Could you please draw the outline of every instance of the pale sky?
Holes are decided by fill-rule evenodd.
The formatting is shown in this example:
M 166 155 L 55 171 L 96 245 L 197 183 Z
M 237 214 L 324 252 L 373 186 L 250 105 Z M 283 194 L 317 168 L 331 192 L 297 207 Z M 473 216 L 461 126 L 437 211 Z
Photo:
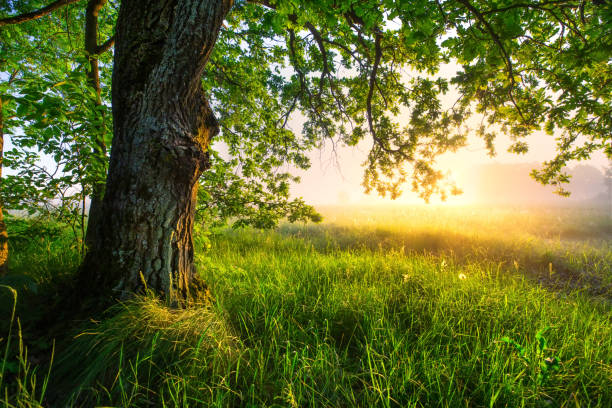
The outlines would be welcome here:
M 293 187 L 292 194 L 297 197 L 303 197 L 308 203 L 319 204 L 335 204 L 348 198 L 348 202 L 354 204 L 381 204 L 394 202 L 390 198 L 382 198 L 373 193 L 366 195 L 361 184 L 363 173 L 362 165 L 373 142 L 367 138 L 355 147 L 346 147 L 336 146 L 335 153 L 329 141 L 323 149 L 310 153 L 312 167 L 307 171 L 293 171 L 303 179 L 300 184 Z M 520 156 L 506 151 L 511 144 L 510 138 L 499 133 L 496 142 L 496 156 L 492 158 L 488 156 L 484 141 L 472 134 L 468 139 L 468 145 L 455 153 L 448 153 L 440 158 L 438 168 L 450 172 L 451 177 L 464 192 L 464 194 L 447 198 L 447 204 L 472 204 L 476 198 L 470 180 L 478 166 L 492 164 L 537 164 L 554 158 L 556 147 L 555 137 L 559 132 L 551 136 L 542 131 L 536 133 L 525 139 L 529 146 L 529 152 Z M 404 194 L 394 201 L 400 203 L 423 203 L 422 199 L 412 192 L 409 180 L 403 190 Z M 597 152 L 587 161 L 579 162 L 583 164 L 588 164 L 602 170 L 608 166 L 608 160 L 602 152 Z M 438 74 L 446 78 L 453 77 L 459 66 L 455 64 L 444 64 Z M 457 98 L 457 92 L 451 88 L 450 92 L 442 97 L 443 105 L 451 106 Z M 302 122 L 295 118 L 290 124 L 293 130 L 299 132 Z M 472 129 L 481 122 L 477 116 L 470 119 Z M 536 182 L 526 175 L 525 184 L 531 184 Z M 550 191 L 550 187 L 541 186 L 542 191 Z M 403 125 L 401 116 L 398 121 Z M 431 200 L 435 203 L 441 200 Z M 412 74 L 406 73 L 406 77 Z
M 324 149 L 309 153 L 313 167 L 306 171 L 293 171 L 301 177 L 301 183 L 292 187 L 292 194 L 297 197 L 303 197 L 309 204 L 335 204 L 347 197 L 350 204 L 382 204 L 394 202 L 388 198 L 381 198 L 374 193 L 367 195 L 361 185 L 363 174 L 362 164 L 366 158 L 371 142 L 368 140 L 355 147 L 336 147 L 335 154 L 329 145 Z M 555 143 L 554 137 L 542 133 L 530 136 L 527 141 L 530 145 L 530 150 L 527 154 L 519 156 L 505 151 L 511 143 L 508 137 L 499 137 L 497 145 L 497 156 L 491 159 L 488 155 L 482 140 L 472 136 L 469 145 L 455 153 L 448 153 L 441 158 L 439 168 L 448 172 L 465 194 L 447 198 L 447 204 L 472 204 L 475 199 L 471 191 L 470 174 L 480 165 L 499 163 L 530 163 L 528 164 L 541 163 L 554 157 Z M 394 201 L 398 203 L 419 203 L 423 201 L 415 194 L 411 192 L 411 187 L 407 182 L 402 195 Z M 609 164 L 603 153 L 597 153 L 592 159 L 580 163 L 593 165 L 601 170 Z M 525 183 L 536 183 L 531 179 L 525 176 Z M 541 186 L 543 191 L 547 187 Z
M 367 195 L 361 185 L 363 174 L 362 164 L 365 160 L 372 143 L 371 139 L 367 138 L 355 147 L 336 146 L 335 153 L 330 142 L 322 149 L 309 154 L 313 166 L 307 171 L 293 171 L 303 179 L 300 184 L 293 187 L 292 194 L 297 197 L 303 197 L 307 202 L 315 204 L 335 204 L 346 199 L 353 204 L 381 204 L 394 202 L 388 198 L 381 198 L 374 193 Z M 534 134 L 525 139 L 529 146 L 529 152 L 520 156 L 506 151 L 512 142 L 510 138 L 498 132 L 496 143 L 496 156 L 492 158 L 488 156 L 484 141 L 474 135 L 469 136 L 467 146 L 454 153 L 448 153 L 439 159 L 439 168 L 450 173 L 451 177 L 464 192 L 464 194 L 447 198 L 447 204 L 469 204 L 475 201 L 474 193 L 471 188 L 470 178 L 478 166 L 499 163 L 507 164 L 542 163 L 555 157 L 556 147 L 555 137 L 559 132 L 552 136 L 542 131 Z M 394 201 L 398 203 L 419 203 L 424 202 L 412 191 L 408 180 L 401 196 Z M 589 161 L 579 162 L 583 164 L 588 164 L 602 170 L 608 166 L 608 160 L 602 152 L 596 152 Z M 459 67 L 455 64 L 446 64 L 441 67 L 440 74 L 447 78 L 452 77 Z M 452 88 L 449 93 L 442 98 L 443 105 L 450 105 L 457 99 L 457 94 Z M 302 122 L 298 117 L 290 122 L 290 127 L 295 131 L 300 132 Z M 470 120 L 472 129 L 481 121 L 476 115 Z M 531 184 L 536 182 L 526 175 L 524 183 Z M 546 191 L 547 187 L 541 186 L 542 190 Z M 398 121 L 403 125 L 401 116 Z M 441 200 L 431 200 L 439 203 Z

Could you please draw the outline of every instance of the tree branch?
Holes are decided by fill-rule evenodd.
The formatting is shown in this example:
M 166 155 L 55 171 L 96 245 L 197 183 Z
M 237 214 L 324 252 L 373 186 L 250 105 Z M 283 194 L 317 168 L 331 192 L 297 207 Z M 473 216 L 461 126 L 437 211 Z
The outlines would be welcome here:
M 295 49 L 295 43 L 296 39 L 294 30 L 290 29 L 288 30 L 289 36 L 289 55 L 291 64 L 298 74 L 298 79 L 299 77 L 301 91 L 306 93 L 308 102 L 315 117 L 319 118 L 322 125 L 325 130 L 327 137 L 331 138 L 331 134 L 326 123 L 322 118 L 320 111 L 321 97 L 317 98 L 318 105 L 316 107 L 313 103 L 314 98 L 309 88 L 306 80 L 306 76 L 299 66 Z
M 60 8 L 69 4 L 77 2 L 79 0 L 56 0 L 56 1 L 47 6 L 40 9 L 19 15 L 0 19 L 0 27 L 7 25 L 24 23 L 25 22 L 37 19 L 47 15 Z
M 97 96 L 97 105 L 101 104 L 100 94 L 101 95 L 98 61 L 97 56 L 99 47 L 97 42 L 98 30 L 98 15 L 100 10 L 106 2 L 106 0 L 89 0 L 86 8 L 85 21 L 85 29 L 84 44 L 90 64 L 90 68 L 88 72 L 88 76 L 90 84 L 96 92 Z
M 323 43 L 323 40 L 321 35 L 314 25 L 308 22 L 304 25 L 312 34 L 317 44 L 322 56 L 323 67 L 320 78 L 319 83 L 319 98 L 323 91 L 323 83 L 326 76 L 331 74 L 329 69 L 327 51 Z M 331 83 L 331 76 L 330 81 Z
M 337 88 L 335 81 L 329 66 L 328 57 L 328 52 L 324 43 L 332 44 L 332 41 L 326 40 L 313 24 L 308 22 L 304 25 L 311 33 L 317 43 L 322 56 L 323 64 L 323 69 L 320 76 L 318 97 L 320 98 L 323 93 L 323 81 L 326 76 L 328 80 L 330 93 L 336 103 L 338 109 L 347 119 L 352 127 L 352 122 L 350 117 L 344 108 L 339 96 L 343 96 L 342 91 Z M 360 65 L 361 65 L 361 61 L 357 60 Z
M 369 80 L 369 88 L 367 97 L 366 102 L 366 107 L 368 123 L 370 131 L 376 143 L 381 144 L 379 139 L 374 128 L 372 114 L 372 100 L 375 86 L 376 82 L 376 76 L 377 72 L 382 56 L 381 42 L 382 34 L 377 32 L 375 35 L 375 56 L 373 65 Z
M 502 12 L 518 8 L 530 8 L 543 10 L 545 6 L 561 7 L 572 8 L 576 8 L 580 6 L 577 4 L 571 3 L 566 0 L 558 0 L 556 1 L 548 1 L 529 3 L 516 3 L 509 6 L 483 11 L 483 15 Z
M 469 0 L 457 0 L 461 3 L 466 6 L 467 9 L 474 14 L 477 19 L 483 24 L 493 40 L 498 47 L 504 59 L 510 81 L 510 87 L 508 93 L 511 100 L 523 122 L 527 125 L 527 122 L 520 108 L 516 102 L 512 93 L 512 89 L 516 86 L 514 75 L 513 65 L 509 55 L 504 46 L 500 38 L 486 19 L 481 12 L 470 3 Z
M 96 54 L 98 55 L 103 53 L 107 51 L 112 47 L 114 46 L 115 41 L 115 37 L 114 35 L 110 37 L 109 36 L 108 40 L 98 46 L 96 50 Z

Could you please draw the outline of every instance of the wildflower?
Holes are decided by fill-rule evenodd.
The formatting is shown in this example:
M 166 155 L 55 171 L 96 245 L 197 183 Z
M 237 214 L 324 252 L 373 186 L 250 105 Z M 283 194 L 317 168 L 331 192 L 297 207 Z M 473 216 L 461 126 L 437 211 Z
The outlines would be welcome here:
M 464 273 L 460 273 L 458 277 L 459 277 L 460 280 L 466 280 L 467 278 L 467 277 Z

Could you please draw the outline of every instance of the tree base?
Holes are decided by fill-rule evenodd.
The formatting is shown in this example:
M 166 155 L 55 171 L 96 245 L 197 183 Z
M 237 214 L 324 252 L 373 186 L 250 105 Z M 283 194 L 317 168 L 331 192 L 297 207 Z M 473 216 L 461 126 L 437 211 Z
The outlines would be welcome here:
M 194 305 L 211 304 L 214 302 L 214 298 L 207 284 L 200 278 L 197 275 L 193 277 L 188 290 L 189 294 L 186 300 L 186 306 Z

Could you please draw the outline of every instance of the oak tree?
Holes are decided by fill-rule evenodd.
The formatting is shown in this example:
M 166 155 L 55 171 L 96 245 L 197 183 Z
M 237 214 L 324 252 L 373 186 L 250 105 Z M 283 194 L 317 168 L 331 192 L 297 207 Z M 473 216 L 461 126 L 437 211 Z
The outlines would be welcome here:
M 612 7 L 608 1 L 548 0 L 525 2 L 518 0 L 322 0 L 318 1 L 268 0 L 122 0 L 116 24 L 112 92 L 113 136 L 108 174 L 99 218 L 89 224 L 93 237 L 82 267 L 82 282 L 95 289 L 128 293 L 150 287 L 177 304 L 189 298 L 195 279 L 192 235 L 199 181 L 203 176 L 205 209 L 215 209 L 215 196 L 232 188 L 230 169 L 243 180 L 255 179 L 286 162 L 307 168 L 304 152 L 327 140 L 354 146 L 366 137 L 372 141 L 363 179 L 364 189 L 395 198 L 410 176 L 413 189 L 425 197 L 453 192 L 435 166 L 435 157 L 463 146 L 470 131 L 480 136 L 493 155 L 497 131 L 512 137 L 511 152 L 527 152 L 526 136 L 541 130 L 557 137 L 557 155 L 533 175 L 540 181 L 560 187 L 569 180 L 563 169 L 570 160 L 584 160 L 597 150 L 612 158 L 612 66 Z M 0 20 L 0 26 L 49 13 L 73 0 L 58 0 L 39 10 Z M 254 188 L 285 191 L 290 176 L 284 175 Z M 213 140 L 224 140 L 233 159 L 228 160 L 210 150 Z M 287 126 L 290 117 L 298 112 L 305 117 L 302 133 L 292 132 Z M 454 62 L 460 67 L 452 78 L 444 77 L 439 67 Z M 241 208 L 257 208 L 257 204 L 233 195 Z M 479 116 L 482 125 L 470 130 L 466 124 L 471 116 Z M 456 102 L 446 107 L 442 97 L 449 92 L 457 95 Z M 406 127 L 399 126 L 399 117 L 407 119 Z

